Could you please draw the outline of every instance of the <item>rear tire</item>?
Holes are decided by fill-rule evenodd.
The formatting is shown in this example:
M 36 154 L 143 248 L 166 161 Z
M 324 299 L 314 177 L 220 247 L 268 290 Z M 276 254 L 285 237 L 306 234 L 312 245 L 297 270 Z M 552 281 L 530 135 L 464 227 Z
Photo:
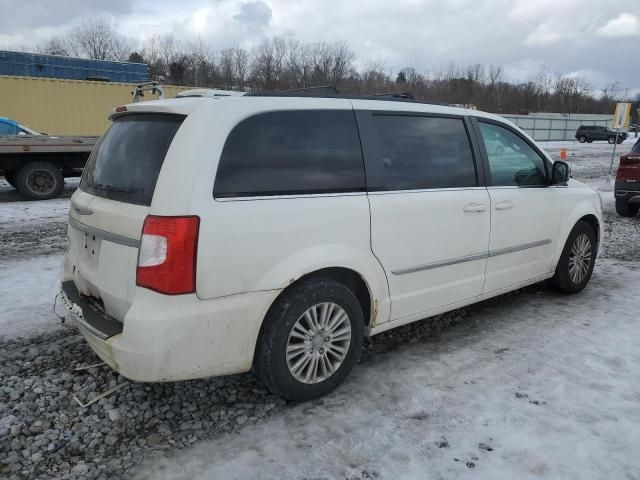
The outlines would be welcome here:
M 578 137 L 578 141 L 581 143 L 585 143 L 587 140 L 587 138 L 583 135 L 582 135 Z
M 362 308 L 354 293 L 344 285 L 329 278 L 317 277 L 294 284 L 277 299 L 266 316 L 256 350 L 254 361 L 254 371 L 271 392 L 290 400 L 302 401 L 321 397 L 336 388 L 346 377 L 360 358 L 364 329 L 364 321 Z
M 16 188 L 16 173 L 13 171 L 5 171 L 4 173 L 4 177 L 7 182 L 8 183 L 14 188 Z
M 622 199 L 616 199 L 616 211 L 620 216 L 627 217 L 633 217 L 637 214 L 640 209 L 640 205 L 633 204 L 633 205 Z
M 597 249 L 596 234 L 591 225 L 583 221 L 579 221 L 574 227 L 567 240 L 559 261 L 557 265 L 555 273 L 549 283 L 555 289 L 564 293 L 576 293 L 584 289 L 591 277 L 595 263 Z
M 60 170 L 54 165 L 48 162 L 42 161 L 35 161 L 28 164 L 18 171 L 15 180 L 16 184 L 15 186 L 28 200 L 44 200 L 58 197 L 64 188 L 64 178 Z
M 591 143 L 594 141 L 591 139 L 587 139 L 587 143 Z

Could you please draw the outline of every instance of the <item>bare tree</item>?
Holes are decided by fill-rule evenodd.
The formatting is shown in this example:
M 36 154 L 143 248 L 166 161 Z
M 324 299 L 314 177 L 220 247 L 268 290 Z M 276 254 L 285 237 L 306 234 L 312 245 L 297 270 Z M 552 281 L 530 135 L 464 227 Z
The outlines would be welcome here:
M 109 22 L 103 19 L 89 19 L 75 25 L 74 26 L 69 37 L 70 48 L 74 55 L 86 57 L 91 59 L 110 60 L 114 58 L 114 48 L 118 35 Z
M 71 56 L 71 50 L 66 39 L 60 36 L 55 36 L 50 39 L 43 44 L 37 46 L 36 50 L 40 53 L 51 55 Z

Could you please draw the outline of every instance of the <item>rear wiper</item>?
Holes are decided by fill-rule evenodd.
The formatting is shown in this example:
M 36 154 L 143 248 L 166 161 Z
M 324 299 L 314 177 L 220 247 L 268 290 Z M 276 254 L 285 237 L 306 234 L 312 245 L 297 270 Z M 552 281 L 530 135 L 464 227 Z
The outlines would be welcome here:
M 93 185 L 93 186 L 98 189 L 102 190 L 127 193 L 132 193 L 137 191 L 140 189 L 136 188 L 119 187 L 103 184 L 97 183 Z

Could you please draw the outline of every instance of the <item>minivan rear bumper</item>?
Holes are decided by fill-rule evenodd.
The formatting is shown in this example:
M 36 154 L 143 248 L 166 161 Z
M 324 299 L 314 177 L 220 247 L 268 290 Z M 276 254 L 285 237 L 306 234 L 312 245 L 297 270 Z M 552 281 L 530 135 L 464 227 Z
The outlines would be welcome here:
M 234 295 L 211 300 L 200 300 L 194 295 L 167 296 L 142 288 L 137 288 L 134 301 L 124 320 L 122 331 L 105 339 L 86 318 L 86 313 L 80 318 L 78 309 L 73 309 L 74 302 L 64 302 L 80 330 L 94 351 L 105 363 L 125 377 L 134 381 L 151 382 L 176 381 L 245 372 L 251 370 L 256 342 L 264 315 L 279 292 L 275 290 Z

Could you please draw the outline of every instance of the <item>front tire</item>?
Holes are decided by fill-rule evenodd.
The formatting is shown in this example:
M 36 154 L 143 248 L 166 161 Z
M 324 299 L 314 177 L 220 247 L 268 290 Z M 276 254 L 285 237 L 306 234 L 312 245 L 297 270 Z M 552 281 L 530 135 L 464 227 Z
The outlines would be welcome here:
M 609 138 L 608 136 L 608 143 L 610 144 L 614 144 L 616 142 L 616 138 L 614 136 L 610 136 Z
M 321 397 L 336 388 L 346 377 L 360 358 L 364 329 L 363 311 L 354 293 L 344 285 L 329 278 L 318 277 L 302 281 L 292 286 L 278 298 L 267 314 L 258 343 L 254 360 L 254 371 L 271 392 L 290 400 L 302 401 Z
M 582 135 L 578 137 L 578 141 L 581 143 L 585 143 L 587 140 L 586 136 Z
M 579 221 L 574 227 L 568 238 L 556 268 L 555 274 L 550 281 L 552 287 L 564 293 L 576 293 L 584 289 L 591 277 L 595 263 L 597 248 L 596 235 L 591 225 L 583 221 Z
M 54 165 L 48 162 L 42 161 L 36 161 L 28 164 L 19 170 L 15 178 L 16 184 L 15 186 L 21 194 L 30 200 L 44 200 L 58 197 L 64 188 L 64 178 L 60 170 Z
M 627 217 L 633 217 L 637 214 L 640 209 L 640 204 L 630 204 L 626 201 L 622 199 L 616 199 L 616 211 L 620 216 Z

